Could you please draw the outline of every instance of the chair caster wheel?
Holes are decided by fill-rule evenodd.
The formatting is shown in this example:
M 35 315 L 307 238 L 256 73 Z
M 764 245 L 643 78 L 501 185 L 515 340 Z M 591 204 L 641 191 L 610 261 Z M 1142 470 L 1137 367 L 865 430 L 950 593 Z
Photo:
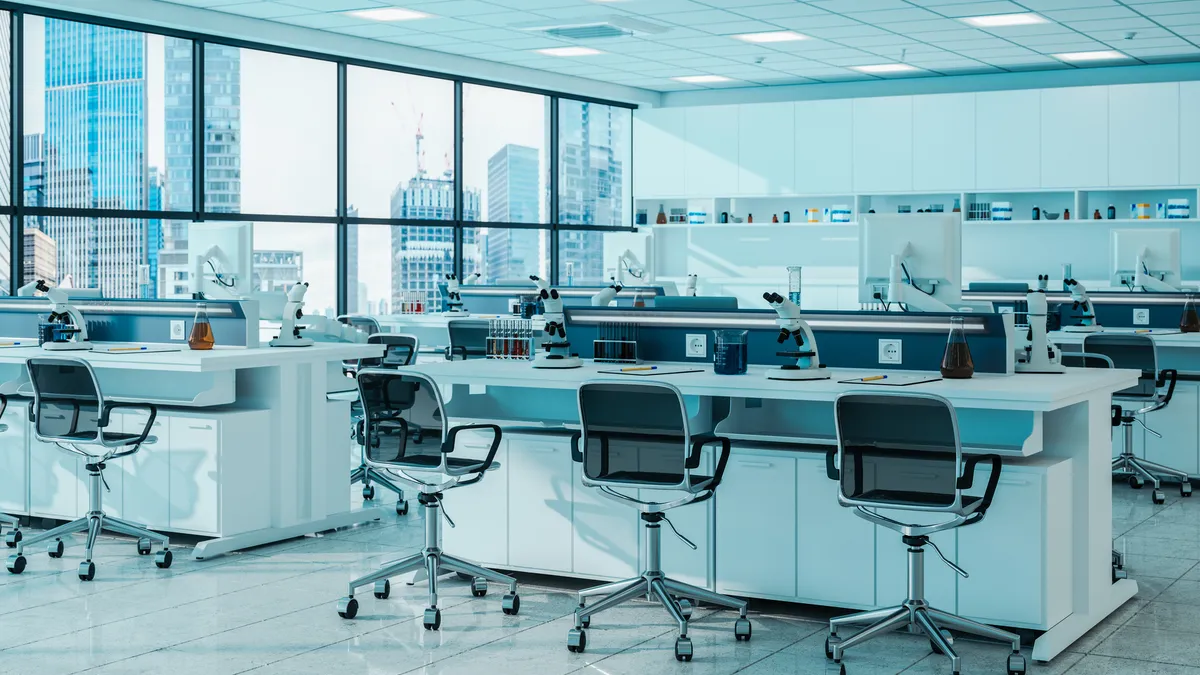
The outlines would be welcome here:
M 1135 475 L 1129 477 L 1128 482 L 1132 489 L 1141 489 L 1145 485 L 1145 481 L 1141 478 Z
M 64 555 L 65 545 L 61 540 L 56 540 L 47 547 L 47 554 L 52 558 L 60 558 Z
M 373 594 L 376 599 L 387 599 L 390 595 L 390 581 L 386 579 L 384 580 L 376 581 L 374 584 Z
M 695 604 L 690 598 L 679 598 L 678 601 L 679 608 L 684 618 L 690 620 L 694 609 Z
M 173 561 L 173 555 L 171 551 L 166 549 L 163 549 L 156 554 L 155 559 L 155 565 L 160 569 L 166 569 L 170 568 Z
M 397 515 L 407 515 L 409 511 L 409 505 L 407 500 L 401 500 L 396 503 L 395 512 L 396 510 Z
M 471 593 L 473 597 L 483 597 L 487 594 L 488 588 L 488 584 L 487 580 L 481 577 L 477 577 L 472 580 Z
M 7 547 L 11 548 L 15 548 L 18 543 L 22 541 L 23 536 L 20 530 L 12 530 L 5 535 L 5 542 Z
M 79 564 L 78 571 L 78 576 L 81 581 L 92 581 L 95 576 L 95 564 L 90 561 L 84 561 Z
M 365 486 L 362 491 L 362 496 L 364 500 L 373 500 L 375 496 L 375 490 L 374 486 Z
M 441 625 L 441 616 L 440 609 L 431 607 L 424 610 L 423 625 L 425 629 L 433 631 L 439 630 Z
M 7 561 L 7 568 L 10 573 L 15 574 L 20 574 L 24 571 L 27 562 L 25 557 L 22 555 L 10 555 Z
M 1182 498 L 1188 498 L 1192 496 L 1192 487 L 1190 482 L 1185 482 L 1181 484 L 1180 492 Z
M 149 555 L 152 549 L 152 542 L 148 539 L 142 538 L 137 541 L 137 551 L 139 555 Z
M 846 675 L 846 668 L 844 664 L 841 664 L 839 671 L 839 675 Z
M 505 615 L 518 615 L 520 608 L 520 596 L 514 593 L 509 593 L 502 597 L 502 610 Z
M 1113 584 L 1120 580 L 1128 579 L 1128 572 L 1125 570 L 1117 567 L 1113 567 L 1112 574 L 1112 578 Z
M 1026 658 L 1020 653 L 1015 652 L 1007 658 L 1007 667 L 1008 675 L 1025 675 L 1027 668 Z
M 576 628 L 568 631 L 567 644 L 568 651 L 572 653 L 583 653 L 586 648 L 586 632 L 582 629 Z
M 1165 493 L 1160 490 L 1154 490 L 1152 493 L 1152 502 L 1157 505 L 1165 504 Z
M 689 637 L 682 636 L 677 639 L 675 646 L 675 658 L 681 662 L 691 662 L 693 655 L 693 644 Z
M 954 642 L 953 637 L 949 631 L 945 629 L 940 629 L 939 631 L 945 640 L 949 645 L 953 646 Z M 943 654 L 943 653 L 939 646 L 931 640 L 930 643 L 931 649 L 934 653 Z
M 825 654 L 827 659 L 833 660 L 834 656 L 832 646 L 841 642 L 841 638 L 835 635 L 831 635 L 826 638 L 825 645 Z
M 356 599 L 351 597 L 339 599 L 337 610 L 338 615 L 344 619 L 354 619 L 357 614 L 358 608 L 358 603 Z
M 752 624 L 747 618 L 739 618 L 735 623 L 734 629 L 735 639 L 740 642 L 745 642 L 750 640 L 752 635 Z

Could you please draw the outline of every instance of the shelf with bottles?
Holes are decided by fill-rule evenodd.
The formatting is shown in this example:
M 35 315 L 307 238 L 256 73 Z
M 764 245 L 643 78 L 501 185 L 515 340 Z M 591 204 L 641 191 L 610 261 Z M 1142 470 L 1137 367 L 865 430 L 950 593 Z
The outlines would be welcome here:
M 648 198 L 635 200 L 635 224 L 641 226 L 682 226 L 744 224 L 847 224 L 855 222 L 855 197 L 851 195 L 821 195 L 823 196 L 754 197 L 667 199 Z M 656 223 L 660 208 L 667 223 Z
M 878 213 L 882 214 L 907 213 L 915 214 L 927 212 L 940 213 L 950 213 L 961 207 L 962 193 L 903 193 L 905 194 L 857 195 L 856 202 L 857 212 L 861 214 Z
M 1077 219 L 1079 215 L 1076 203 L 1076 193 L 1072 190 L 1056 191 L 1004 192 L 976 192 L 964 194 L 963 221 L 974 222 L 1059 221 Z M 1005 203 L 1011 214 L 1011 220 L 993 220 L 993 211 L 1004 208 Z
M 1077 202 L 1081 217 L 1093 219 L 1099 214 L 1103 220 L 1127 220 L 1137 222 L 1149 220 L 1188 220 L 1195 217 L 1192 211 L 1197 205 L 1197 189 L 1180 187 L 1176 188 L 1143 188 L 1084 190 L 1078 191 Z

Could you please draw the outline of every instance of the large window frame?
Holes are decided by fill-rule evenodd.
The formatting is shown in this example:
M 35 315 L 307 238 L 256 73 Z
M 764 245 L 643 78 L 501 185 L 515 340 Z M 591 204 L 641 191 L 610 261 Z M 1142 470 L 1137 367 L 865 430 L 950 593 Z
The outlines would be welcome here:
M 9 215 L 11 249 L 9 283 L 8 294 L 14 295 L 23 277 L 23 226 L 28 217 L 134 218 L 151 220 L 246 221 L 304 224 L 319 223 L 336 225 L 337 311 L 344 314 L 348 305 L 350 268 L 348 234 L 350 225 L 422 226 L 452 228 L 454 236 L 454 269 L 461 277 L 464 267 L 464 232 L 477 227 L 546 230 L 549 245 L 551 283 L 560 283 L 558 232 L 570 230 L 635 232 L 632 197 L 627 198 L 629 226 L 598 226 L 560 223 L 559 206 L 559 100 L 575 100 L 635 110 L 635 104 L 576 95 L 365 60 L 89 15 L 75 12 L 33 7 L 0 0 L 0 10 L 10 14 L 10 160 L 9 203 L 0 204 L 0 215 Z M 323 216 L 288 213 L 229 213 L 206 210 L 204 119 L 205 95 L 193 95 L 192 150 L 192 211 L 138 210 L 25 206 L 23 202 L 24 174 L 24 24 L 26 15 L 93 24 L 192 41 L 192 82 L 204 83 L 205 48 L 209 44 L 263 51 L 333 63 L 337 67 L 336 96 L 337 100 L 336 215 Z M 454 220 L 417 220 L 383 217 L 348 216 L 347 72 L 350 66 L 396 72 L 450 81 L 454 88 Z M 549 180 L 548 218 L 546 223 L 500 223 L 463 220 L 463 88 L 466 83 L 546 96 L 549 108 L 547 157 Z M 633 134 L 630 128 L 630 152 L 632 156 Z

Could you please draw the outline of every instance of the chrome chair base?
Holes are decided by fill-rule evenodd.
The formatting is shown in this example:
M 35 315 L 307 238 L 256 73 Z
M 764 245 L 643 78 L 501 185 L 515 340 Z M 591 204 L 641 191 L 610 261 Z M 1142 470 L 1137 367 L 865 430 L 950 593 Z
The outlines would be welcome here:
M 13 548 L 21 541 L 23 537 L 20 527 L 20 523 L 19 518 L 5 514 L 0 513 L 0 524 L 7 525 L 12 528 L 5 535 L 5 542 L 8 548 Z
M 1165 495 L 1161 488 L 1161 481 L 1163 477 L 1179 481 L 1181 497 L 1190 497 L 1193 491 L 1188 473 L 1137 457 L 1130 452 L 1123 452 L 1112 460 L 1112 470 L 1115 475 L 1128 477 L 1131 487 L 1139 489 L 1148 481 L 1152 486 L 1152 501 L 1157 504 L 1165 503 Z
M 362 492 L 364 500 L 373 500 L 376 495 L 375 486 L 377 485 L 397 495 L 396 512 L 400 515 L 407 515 L 409 508 L 408 502 L 405 498 L 403 489 L 395 484 L 391 479 L 382 472 L 367 465 L 365 462 L 351 472 L 350 481 L 351 485 L 362 483 L 363 487 Z

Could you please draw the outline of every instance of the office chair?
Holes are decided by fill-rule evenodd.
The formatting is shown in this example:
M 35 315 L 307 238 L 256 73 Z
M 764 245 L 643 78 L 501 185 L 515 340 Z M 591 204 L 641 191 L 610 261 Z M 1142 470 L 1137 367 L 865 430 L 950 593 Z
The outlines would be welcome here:
M 137 550 L 140 555 L 149 555 L 155 542 L 162 546 L 155 558 L 156 567 L 167 569 L 173 562 L 168 537 L 127 521 L 103 514 L 102 495 L 107 486 L 102 475 L 108 461 L 134 455 L 147 440 L 157 414 L 156 405 L 140 403 L 119 403 L 105 400 L 90 364 L 80 359 L 39 357 L 26 360 L 26 365 L 33 392 L 30 414 L 38 440 L 51 443 L 82 458 L 90 477 L 90 507 L 86 516 L 17 543 L 15 553 L 8 558 L 7 570 L 18 575 L 26 568 L 24 547 L 52 540 L 47 552 L 52 558 L 61 558 L 64 551 L 63 536 L 79 532 L 87 532 L 85 560 L 78 566 L 78 577 L 84 581 L 91 581 L 95 574 L 93 550 L 97 538 L 104 529 L 137 538 Z M 149 415 L 144 428 L 137 434 L 108 432 L 112 412 L 118 409 L 146 410 Z
M 360 465 L 351 472 L 351 485 L 363 483 L 362 494 L 364 500 L 373 500 L 375 496 L 375 483 L 397 495 L 396 512 L 400 515 L 407 515 L 409 506 L 402 489 L 380 470 L 373 467 L 368 463 L 364 441 L 363 409 L 360 401 L 352 403 L 352 433 L 360 447 Z M 419 340 L 415 336 L 389 333 L 375 333 L 368 338 L 368 344 L 381 344 L 386 347 L 383 357 L 358 359 L 355 372 L 368 368 L 395 369 L 414 364 L 419 347 Z M 421 442 L 422 427 L 409 422 L 409 430 L 415 443 Z M 392 402 L 397 408 L 397 414 L 405 410 L 404 401 L 393 398 Z M 408 403 L 409 407 L 415 402 L 415 395 Z
M 583 383 L 577 391 L 581 428 L 573 437 L 572 458 L 582 465 L 582 483 L 599 491 L 603 496 L 638 509 L 646 533 L 646 569 L 637 577 L 580 591 L 574 626 L 568 633 L 567 645 L 570 652 L 584 652 L 587 642 L 586 631 L 594 615 L 640 596 L 657 598 L 678 625 L 679 633 L 674 650 L 677 661 L 691 661 L 694 647 L 687 633 L 693 598 L 740 612 L 733 629 L 737 641 L 748 641 L 753 633 L 746 602 L 668 578 L 661 569 L 661 525 L 664 521 L 686 545 L 695 550 L 696 546 L 677 531 L 667 518 L 667 510 L 712 499 L 719 485 L 730 454 L 730 439 L 708 434 L 691 434 L 683 397 L 678 389 L 667 383 L 627 383 L 600 380 Z M 721 447 L 711 476 L 699 473 L 703 447 L 714 445 Z M 680 493 L 679 498 L 664 502 L 636 498 L 639 489 L 671 490 Z M 588 607 L 585 599 L 598 596 L 607 596 Z
M 450 555 L 442 551 L 440 525 L 442 516 L 452 523 L 441 506 L 445 491 L 478 483 L 492 466 L 501 441 L 502 430 L 494 424 L 471 424 L 450 426 L 439 387 L 430 376 L 409 369 L 399 370 L 369 368 L 358 372 L 358 383 L 365 416 L 367 459 L 370 466 L 386 471 L 420 490 L 418 498 L 424 516 L 426 539 L 421 551 L 404 559 L 385 564 L 382 569 L 349 582 L 349 594 L 338 602 L 337 612 L 344 619 L 354 619 L 359 608 L 354 595 L 357 588 L 372 584 L 375 598 L 386 599 L 390 594 L 390 578 L 415 570 L 424 571 L 428 578 L 429 606 L 423 613 L 423 626 L 429 630 L 439 630 L 442 621 L 438 602 L 438 576 L 452 571 L 473 577 L 472 594 L 476 597 L 486 596 L 489 581 L 508 585 L 508 592 L 502 599 L 502 611 L 508 615 L 517 615 L 520 605 L 516 579 Z M 485 457 L 463 457 L 455 444 L 461 432 L 491 432 L 491 440 Z M 435 427 L 440 433 L 439 442 L 409 443 L 412 420 L 419 417 L 425 424 L 425 435 L 429 436 Z
M 932 534 L 981 522 L 992 502 L 1002 469 L 999 455 L 963 456 L 955 411 L 947 400 L 933 395 L 893 393 L 877 394 L 847 393 L 837 398 L 835 408 L 838 448 L 826 457 L 830 479 L 839 481 L 838 504 L 855 510 L 856 516 L 899 533 L 908 549 L 908 598 L 901 605 L 834 618 L 825 645 L 826 656 L 841 665 L 840 673 L 847 672 L 842 660 L 847 649 L 901 627 L 926 633 L 935 651 L 949 657 L 954 675 L 960 674 L 960 659 L 944 626 L 974 635 L 1010 643 L 1013 649 L 1005 664 L 1010 675 L 1026 673 L 1026 659 L 1020 652 L 1020 636 L 931 607 L 924 596 L 924 551 L 930 544 L 946 564 L 965 579 L 968 573 L 947 559 L 930 538 Z M 874 511 L 881 508 L 949 516 L 934 524 L 915 524 L 898 521 Z M 983 497 L 972 497 L 963 493 L 971 487 L 979 463 L 991 463 L 990 475 Z M 848 625 L 869 623 L 870 626 L 843 640 L 837 632 Z
M 369 336 L 382 332 L 380 324 L 374 317 L 363 315 L 352 315 L 341 315 L 337 317 L 338 321 L 353 327 Z M 343 360 L 343 373 L 352 377 L 358 366 L 358 360 Z
M 446 360 L 454 360 L 457 355 L 463 360 L 470 358 L 485 358 L 487 354 L 487 341 L 490 331 L 490 323 L 484 320 L 459 319 L 461 320 L 449 320 L 448 325 L 449 345 L 446 349 L 445 356 Z
M 12 528 L 5 534 L 5 542 L 8 548 L 14 548 L 22 540 L 23 536 L 20 527 L 20 520 L 17 518 L 8 514 L 0 513 L 0 524 L 7 525 Z M 8 401 L 6 396 L 0 394 L 0 418 L 2 418 L 7 409 Z M 8 425 L 0 422 L 0 432 L 4 432 L 8 430 Z

